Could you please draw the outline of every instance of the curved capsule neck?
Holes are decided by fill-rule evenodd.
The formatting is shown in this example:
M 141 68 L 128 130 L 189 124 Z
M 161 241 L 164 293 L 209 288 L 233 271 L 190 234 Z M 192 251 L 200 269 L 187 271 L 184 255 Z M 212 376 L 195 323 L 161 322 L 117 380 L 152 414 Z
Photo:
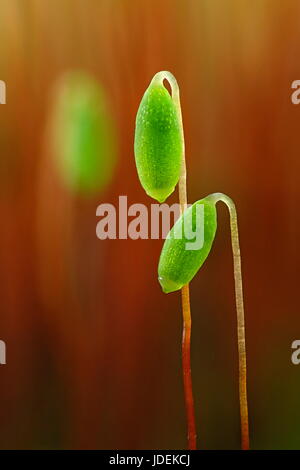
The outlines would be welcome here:
M 232 199 L 228 196 L 223 193 L 214 193 L 209 195 L 205 198 L 205 199 L 215 204 L 220 201 L 221 201 L 226 204 L 230 211 L 235 210 L 235 205 Z
M 173 74 L 167 71 L 161 71 L 157 73 L 156 73 L 153 78 L 150 84 L 150 86 L 156 84 L 158 84 L 164 86 L 163 84 L 164 80 L 167 80 L 171 86 L 172 98 L 175 104 L 178 102 L 179 98 L 179 89 L 177 81 Z

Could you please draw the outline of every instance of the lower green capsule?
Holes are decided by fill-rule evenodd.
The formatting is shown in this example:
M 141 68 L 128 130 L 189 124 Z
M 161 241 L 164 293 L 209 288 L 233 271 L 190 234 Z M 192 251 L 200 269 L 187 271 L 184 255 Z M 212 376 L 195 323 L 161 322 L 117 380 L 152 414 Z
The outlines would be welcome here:
M 196 202 L 186 210 L 182 216 L 177 221 L 169 233 L 163 246 L 159 262 L 158 271 L 158 278 L 164 292 L 167 293 L 179 290 L 186 284 L 190 282 L 198 271 L 206 259 L 211 249 L 215 236 L 217 225 L 217 216 L 215 203 L 205 198 Z

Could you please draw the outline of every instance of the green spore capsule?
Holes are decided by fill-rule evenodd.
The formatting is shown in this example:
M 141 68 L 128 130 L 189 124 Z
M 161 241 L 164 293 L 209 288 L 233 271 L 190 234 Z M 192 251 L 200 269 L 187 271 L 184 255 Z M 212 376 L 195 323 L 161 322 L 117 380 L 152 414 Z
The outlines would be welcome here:
M 55 90 L 53 101 L 53 108 L 51 118 L 51 141 L 57 168 L 62 181 L 70 189 L 83 195 L 92 195 L 105 188 L 111 180 L 116 160 L 115 130 L 108 110 L 104 93 L 99 85 L 94 79 L 84 72 L 68 72 L 61 78 Z
M 211 249 L 214 239 L 217 227 L 217 216 L 215 202 L 205 198 L 196 202 L 186 210 L 182 216 L 178 219 L 168 235 L 163 246 L 159 262 L 158 271 L 158 278 L 164 292 L 167 293 L 179 290 L 186 284 L 190 282 L 198 271 L 205 261 Z
M 158 201 L 163 202 L 173 191 L 179 179 L 183 149 L 183 141 L 181 132 L 181 124 L 177 109 L 170 94 L 163 84 L 163 79 L 167 77 L 162 73 L 158 73 L 151 82 L 143 97 L 139 107 L 136 119 L 135 139 L 134 148 L 136 165 L 140 181 L 147 194 Z

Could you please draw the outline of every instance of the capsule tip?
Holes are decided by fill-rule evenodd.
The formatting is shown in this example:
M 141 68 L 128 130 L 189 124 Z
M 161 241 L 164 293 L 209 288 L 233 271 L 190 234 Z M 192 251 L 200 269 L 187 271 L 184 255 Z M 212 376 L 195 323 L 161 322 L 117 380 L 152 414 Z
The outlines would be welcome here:
M 165 201 L 173 192 L 175 188 L 174 186 L 170 189 L 171 188 L 165 189 L 154 189 L 148 190 L 146 191 L 147 195 L 158 201 L 160 204 L 165 202 Z
M 158 279 L 160 284 L 162 288 L 162 291 L 167 294 L 168 293 L 174 292 L 181 289 L 182 286 L 171 280 L 167 279 L 166 278 L 162 276 L 158 276 Z

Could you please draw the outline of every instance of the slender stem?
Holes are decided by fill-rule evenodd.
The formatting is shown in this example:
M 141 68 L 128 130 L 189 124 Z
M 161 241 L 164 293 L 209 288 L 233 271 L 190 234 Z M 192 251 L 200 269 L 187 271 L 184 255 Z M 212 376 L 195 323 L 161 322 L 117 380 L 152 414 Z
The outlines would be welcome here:
M 188 284 L 181 288 L 182 301 L 183 323 L 182 348 L 182 358 L 183 376 L 185 401 L 188 429 L 188 450 L 196 450 L 196 431 L 195 416 L 193 392 L 192 384 L 190 351 L 191 331 L 191 313 L 190 309 L 189 286 Z
M 221 193 L 216 193 L 207 197 L 216 202 L 221 201 L 225 203 L 229 210 L 230 218 L 231 236 L 233 257 L 235 288 L 235 292 L 237 316 L 237 329 L 238 343 L 239 365 L 239 390 L 240 408 L 241 430 L 241 446 L 243 450 L 249 450 L 249 431 L 248 414 L 247 391 L 247 379 L 246 356 L 245 327 L 244 313 L 243 294 L 240 251 L 238 229 L 236 208 L 234 203 L 231 198 Z
M 187 419 L 188 433 L 188 450 L 196 450 L 196 429 L 193 391 L 192 384 L 190 351 L 191 335 L 191 316 L 190 303 L 189 284 L 187 284 L 181 288 L 182 303 L 183 323 L 182 348 L 182 359 L 183 375 L 185 402 Z M 182 157 L 181 170 L 179 182 L 179 198 L 181 213 L 182 214 L 187 207 L 186 169 L 184 134 L 180 101 L 179 88 L 175 77 L 169 72 L 164 71 L 158 73 L 154 76 L 152 81 L 157 81 L 161 82 L 165 79 L 169 82 L 172 90 L 172 98 L 177 110 L 180 124 L 182 144 Z

